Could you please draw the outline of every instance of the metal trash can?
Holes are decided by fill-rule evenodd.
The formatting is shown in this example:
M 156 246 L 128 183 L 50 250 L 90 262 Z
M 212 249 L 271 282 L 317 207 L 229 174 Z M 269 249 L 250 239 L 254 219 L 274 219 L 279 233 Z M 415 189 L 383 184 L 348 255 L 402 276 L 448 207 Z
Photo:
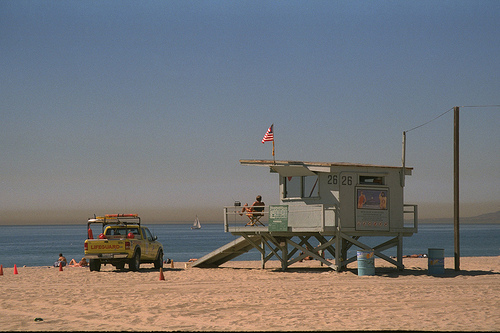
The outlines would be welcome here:
M 444 270 L 444 249 L 434 248 L 429 248 L 428 251 L 428 274 L 431 275 L 443 275 L 445 271 Z
M 375 275 L 374 258 L 374 254 L 373 250 L 361 250 L 357 252 L 358 277 L 359 276 L 371 276 Z

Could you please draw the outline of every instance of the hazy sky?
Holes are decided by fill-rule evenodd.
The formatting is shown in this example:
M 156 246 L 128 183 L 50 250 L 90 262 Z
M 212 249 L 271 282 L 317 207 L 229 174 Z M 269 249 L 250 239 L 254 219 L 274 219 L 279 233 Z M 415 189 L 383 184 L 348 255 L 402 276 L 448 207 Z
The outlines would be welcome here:
M 67 221 L 82 224 L 95 213 L 139 213 L 145 220 L 193 220 L 196 214 L 203 220 L 222 220 L 223 206 L 232 205 L 235 200 L 252 202 L 259 193 L 267 204 L 278 204 L 278 177 L 262 167 L 240 166 L 239 159 L 271 159 L 272 143 L 260 143 L 269 125 L 275 124 L 276 159 L 401 165 L 402 132 L 423 124 L 455 106 L 500 105 L 500 1 L 57 1 L 0 1 L 0 223 Z M 500 107 L 460 108 L 461 149 L 461 196 L 463 216 L 500 210 Z M 407 178 L 404 201 L 420 205 L 420 217 L 452 216 L 453 188 L 453 111 L 407 134 L 407 165 L 414 167 L 413 176 Z

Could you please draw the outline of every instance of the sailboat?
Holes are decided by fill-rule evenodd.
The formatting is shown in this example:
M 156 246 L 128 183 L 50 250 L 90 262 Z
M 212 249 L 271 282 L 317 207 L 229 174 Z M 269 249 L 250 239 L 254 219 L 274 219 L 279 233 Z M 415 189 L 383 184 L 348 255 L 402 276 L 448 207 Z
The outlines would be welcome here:
M 201 225 L 199 220 L 197 216 L 196 217 L 196 218 L 193 224 L 193 226 L 191 226 L 192 231 L 194 229 L 201 229 Z

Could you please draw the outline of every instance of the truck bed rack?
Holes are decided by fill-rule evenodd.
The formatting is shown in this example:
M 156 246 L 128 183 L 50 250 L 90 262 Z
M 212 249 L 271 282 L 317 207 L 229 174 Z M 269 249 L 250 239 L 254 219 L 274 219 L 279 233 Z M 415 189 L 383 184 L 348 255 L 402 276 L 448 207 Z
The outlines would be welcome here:
M 103 216 L 98 216 L 94 215 L 94 217 L 88 219 L 87 226 L 89 229 L 92 224 L 102 224 L 102 231 L 108 225 L 120 225 L 124 226 L 133 225 L 138 225 L 140 228 L 141 220 L 138 214 L 107 214 Z

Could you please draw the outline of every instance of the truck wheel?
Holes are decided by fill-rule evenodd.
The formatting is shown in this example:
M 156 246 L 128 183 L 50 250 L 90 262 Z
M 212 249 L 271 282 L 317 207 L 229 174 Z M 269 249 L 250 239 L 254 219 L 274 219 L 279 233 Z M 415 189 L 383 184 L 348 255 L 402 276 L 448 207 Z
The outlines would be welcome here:
M 90 261 L 89 265 L 90 271 L 100 271 L 101 265 L 101 264 L 100 260 L 96 259 L 90 259 Z
M 154 264 L 154 268 L 158 269 L 163 267 L 163 251 L 160 249 L 158 252 L 157 258 L 155 259 Z
M 140 266 L 140 258 L 141 254 L 139 248 L 135 253 L 133 257 L 133 258 L 130 259 L 129 265 L 129 269 L 133 271 L 138 271 Z

